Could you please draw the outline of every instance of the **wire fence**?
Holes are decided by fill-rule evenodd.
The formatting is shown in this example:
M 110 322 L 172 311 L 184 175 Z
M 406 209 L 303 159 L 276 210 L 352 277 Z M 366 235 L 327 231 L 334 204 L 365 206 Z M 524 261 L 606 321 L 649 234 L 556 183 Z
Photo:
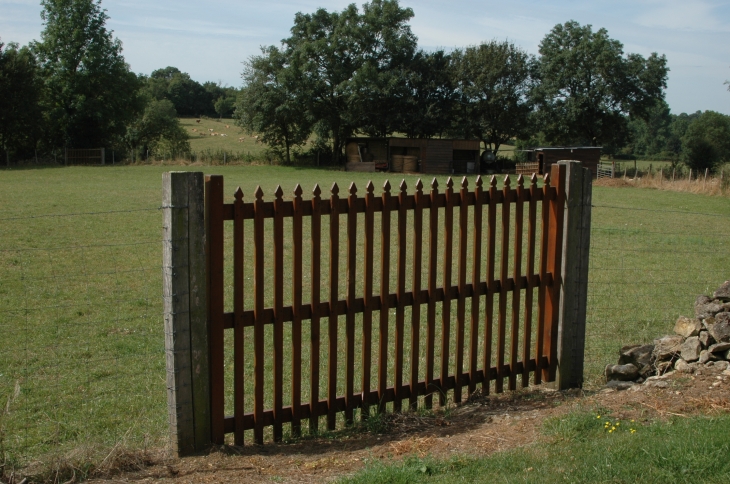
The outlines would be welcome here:
M 2 472 L 9 473 L 11 469 L 56 465 L 65 459 L 75 466 L 100 461 L 114 448 L 164 448 L 167 444 L 167 420 L 164 341 L 162 318 L 161 214 L 157 206 L 134 209 L 0 218 L 0 330 L 4 347 L 0 355 L 0 465 L 5 462 Z M 671 332 L 678 315 L 693 315 L 693 303 L 697 294 L 708 294 L 730 277 L 730 207 L 725 199 L 717 199 L 708 207 L 669 206 L 661 210 L 650 209 L 639 200 L 623 200 L 593 207 L 586 354 L 586 388 L 595 389 L 601 386 L 604 366 L 615 361 L 622 345 L 643 343 Z

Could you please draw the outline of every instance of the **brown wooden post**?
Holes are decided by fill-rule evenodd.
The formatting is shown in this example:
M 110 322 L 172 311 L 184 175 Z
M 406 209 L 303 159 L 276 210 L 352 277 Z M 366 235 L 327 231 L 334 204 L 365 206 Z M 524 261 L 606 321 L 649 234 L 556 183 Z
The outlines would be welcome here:
M 179 457 L 207 447 L 211 444 L 208 360 L 208 333 L 206 281 L 203 174 L 199 172 L 168 172 L 163 174 L 163 299 L 169 428 L 172 447 Z
M 582 388 L 583 380 L 586 316 L 591 215 L 592 185 L 591 173 L 577 161 L 560 161 L 558 165 L 566 165 L 565 196 L 562 255 L 562 273 L 559 306 L 557 389 Z

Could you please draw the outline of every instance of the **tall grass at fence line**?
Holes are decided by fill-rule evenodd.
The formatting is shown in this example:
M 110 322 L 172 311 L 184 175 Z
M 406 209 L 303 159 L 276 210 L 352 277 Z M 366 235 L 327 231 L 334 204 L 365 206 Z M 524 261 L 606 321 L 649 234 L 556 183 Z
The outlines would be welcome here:
M 166 429 L 165 381 L 161 286 L 161 213 L 153 209 L 160 206 L 162 166 L 120 166 L 116 167 L 72 167 L 62 170 L 37 170 L 9 171 L 0 173 L 0 204 L 4 210 L 0 227 L 0 308 L 0 323 L 6 347 L 14 350 L 0 353 L 0 398 L 13 394 L 17 381 L 22 389 L 5 420 L 6 451 L 20 468 L 33 461 L 48 462 L 55 456 L 73 456 L 79 447 L 90 445 L 109 450 L 121 442 L 133 449 L 164 445 Z M 625 344 L 647 342 L 670 331 L 678 314 L 691 314 L 695 295 L 711 291 L 729 276 L 730 205 L 725 197 L 700 197 L 689 193 L 649 190 L 625 190 L 595 186 L 594 191 L 587 341 L 586 378 L 589 389 L 599 387 L 604 364 L 615 362 L 618 349 Z M 216 166 L 215 172 L 225 175 L 225 202 L 231 203 L 236 186 L 242 186 L 246 203 L 260 183 L 269 201 L 280 183 L 288 200 L 297 182 L 301 184 L 308 199 L 315 182 L 321 185 L 325 199 L 333 182 L 338 182 L 343 199 L 350 181 L 355 181 L 362 197 L 368 180 L 373 179 L 377 197 L 386 178 L 395 186 L 405 177 L 411 194 L 418 177 L 400 174 L 354 173 L 300 168 L 257 166 Z M 143 208 L 152 211 L 33 218 L 40 215 L 133 210 Z M 344 297 L 345 264 L 341 262 L 340 297 Z M 345 234 L 341 234 L 341 261 L 345 261 Z M 322 349 L 326 348 L 326 322 L 322 322 Z M 322 283 L 327 282 L 326 261 L 322 267 Z M 226 284 L 228 304 L 231 290 L 228 277 Z M 440 192 L 444 190 L 445 178 L 439 178 Z M 326 360 L 323 356 L 321 375 L 325 375 Z M 464 342 L 470 341 L 467 322 Z M 358 278 L 362 277 L 362 264 L 358 264 Z M 395 249 L 391 247 L 391 261 L 395 261 Z M 470 191 L 474 186 L 474 177 L 469 178 Z M 200 170 L 187 166 L 173 169 Z M 682 216 L 675 211 L 695 212 Z M 323 222 L 323 240 L 328 226 Z M 302 354 L 308 357 L 308 344 Z
M 676 174 L 673 181 L 671 171 L 661 170 L 645 173 L 637 179 L 633 181 L 633 185 L 643 188 L 649 188 L 715 196 L 730 196 L 730 169 L 711 174 L 706 174 L 703 172 L 692 174 L 692 179 L 689 178 L 689 171 L 684 171 L 679 177 Z

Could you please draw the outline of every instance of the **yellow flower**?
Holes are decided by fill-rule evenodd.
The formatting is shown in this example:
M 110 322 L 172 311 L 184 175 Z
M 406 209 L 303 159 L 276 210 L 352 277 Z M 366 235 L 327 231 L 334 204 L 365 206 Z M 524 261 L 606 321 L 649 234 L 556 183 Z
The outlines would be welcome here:
M 615 426 L 616 424 L 616 426 L 620 426 L 620 422 L 616 422 Z
M 631 419 L 630 422 L 633 423 L 636 421 L 633 419 Z
M 630 431 L 632 434 L 636 432 L 636 430 L 632 428 L 631 430 L 630 428 Z
M 614 425 L 611 429 L 611 431 L 617 430 L 616 429 L 616 428 Z
M 612 433 L 613 431 L 613 429 L 611 429 L 610 428 L 609 433 Z
M 599 415 L 598 414 L 596 418 L 599 419 L 602 417 Z

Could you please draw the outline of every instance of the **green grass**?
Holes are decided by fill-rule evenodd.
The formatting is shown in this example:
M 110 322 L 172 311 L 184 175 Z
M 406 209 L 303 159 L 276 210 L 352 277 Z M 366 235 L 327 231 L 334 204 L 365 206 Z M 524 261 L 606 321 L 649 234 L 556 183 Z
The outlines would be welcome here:
M 566 416 L 564 422 L 549 422 L 546 426 L 546 437 L 543 442 L 481 458 L 469 457 L 456 457 L 446 460 L 430 458 L 407 458 L 400 462 L 373 462 L 353 476 L 339 480 L 347 484 L 370 483 L 402 484 L 430 482 L 468 482 L 553 483 L 564 482 L 663 483 L 726 482 L 730 475 L 730 462 L 726 459 L 730 446 L 725 436 L 730 429 L 730 417 L 699 417 L 643 424 L 623 422 L 635 430 L 607 432 L 603 424 L 593 413 L 578 413 Z
M 18 466 L 54 453 L 64 454 L 84 444 L 108 449 L 120 442 L 132 447 L 163 444 L 167 425 L 161 287 L 161 174 L 170 168 L 162 166 L 116 166 L 0 170 L 0 329 L 5 349 L 0 354 L 0 402 L 4 403 L 19 384 L 20 392 L 0 424 L 4 431 L 4 447 Z M 728 278 L 730 263 L 730 199 L 652 190 L 594 187 L 586 362 L 587 386 L 598 387 L 604 365 L 616 361 L 618 349 L 625 344 L 645 342 L 670 331 L 678 314 L 691 314 L 695 294 L 708 293 Z M 240 184 L 249 202 L 256 185 L 261 185 L 268 201 L 279 183 L 288 198 L 298 182 L 308 195 L 315 183 L 321 184 L 325 196 L 333 182 L 338 182 L 342 198 L 350 181 L 356 182 L 361 197 L 371 177 L 378 193 L 388 175 L 280 167 L 248 166 L 204 167 L 205 172 L 224 174 L 227 202 Z M 411 192 L 418 178 L 405 176 Z M 343 298 L 346 278 L 342 272 L 340 293 Z M 196 166 L 173 169 L 200 170 Z M 443 191 L 445 179 L 438 180 Z M 305 300 L 309 290 L 305 280 Z M 230 308 L 230 284 L 227 294 Z

